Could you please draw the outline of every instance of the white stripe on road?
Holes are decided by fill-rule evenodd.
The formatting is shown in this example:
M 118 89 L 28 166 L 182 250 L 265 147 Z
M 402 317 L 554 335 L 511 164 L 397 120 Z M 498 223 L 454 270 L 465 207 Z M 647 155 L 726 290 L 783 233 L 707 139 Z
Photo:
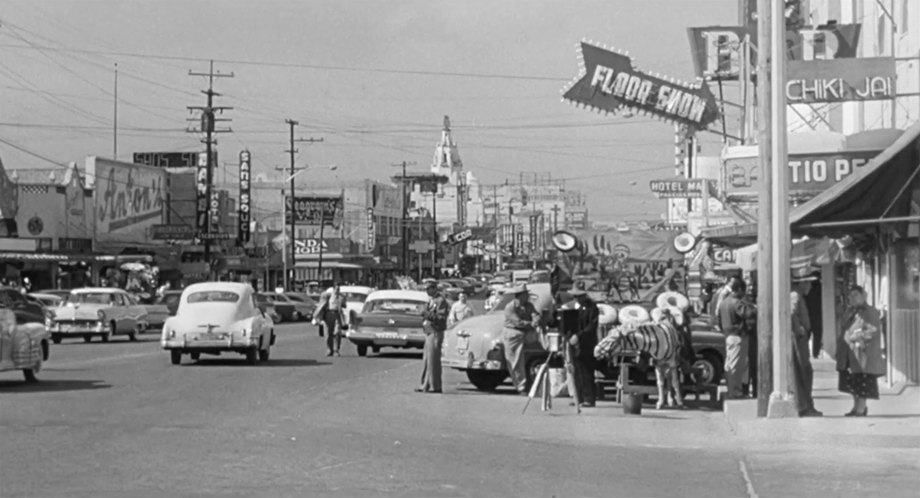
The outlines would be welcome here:
M 747 492 L 749 498 L 759 498 L 755 490 L 747 470 L 743 458 L 739 462 L 739 464 L 741 473 L 746 484 Z

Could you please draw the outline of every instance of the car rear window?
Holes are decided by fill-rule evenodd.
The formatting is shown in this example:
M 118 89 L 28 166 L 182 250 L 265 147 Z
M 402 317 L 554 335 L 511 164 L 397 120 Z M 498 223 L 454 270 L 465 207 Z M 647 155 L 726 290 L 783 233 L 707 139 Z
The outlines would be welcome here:
M 367 294 L 359 293 L 343 292 L 346 302 L 355 303 L 362 303 L 366 300 Z
M 187 301 L 189 303 L 212 302 L 225 302 L 236 303 L 241 297 L 236 293 L 228 291 L 200 291 L 189 294 Z
M 66 300 L 67 303 L 82 304 L 111 304 L 114 300 L 114 296 L 109 293 L 71 293 Z
M 406 314 L 421 315 L 425 310 L 428 302 L 406 299 L 382 299 L 367 301 L 363 309 L 363 313 L 368 314 Z

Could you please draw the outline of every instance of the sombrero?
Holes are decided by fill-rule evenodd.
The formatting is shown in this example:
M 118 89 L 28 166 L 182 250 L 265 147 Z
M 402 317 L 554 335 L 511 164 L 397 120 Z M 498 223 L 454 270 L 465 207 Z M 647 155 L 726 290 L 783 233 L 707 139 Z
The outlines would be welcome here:
M 598 320 L 600 325 L 608 325 L 612 324 L 616 322 L 618 318 L 618 310 L 613 306 L 607 304 L 599 303 L 598 305 L 599 315 Z
M 650 318 L 648 311 L 640 305 L 628 305 L 619 310 L 618 317 L 620 322 L 625 324 L 628 323 L 640 323 L 648 321 Z
M 655 301 L 658 308 L 675 307 L 685 311 L 689 307 L 690 303 L 689 299 L 681 293 L 674 291 L 667 291 L 659 295 Z
M 651 310 L 650 314 L 652 321 L 659 322 L 662 320 L 665 310 L 668 310 L 675 319 L 675 323 L 679 326 L 684 324 L 684 313 L 680 308 L 673 306 L 666 306 L 664 307 L 657 307 Z

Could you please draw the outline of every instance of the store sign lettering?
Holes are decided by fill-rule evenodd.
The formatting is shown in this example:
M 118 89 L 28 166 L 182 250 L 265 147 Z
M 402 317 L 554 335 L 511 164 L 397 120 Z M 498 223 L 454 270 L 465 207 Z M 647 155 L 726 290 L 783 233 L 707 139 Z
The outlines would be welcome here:
M 893 99 L 895 95 L 895 60 L 891 57 L 848 59 L 804 62 L 791 61 L 787 63 L 786 97 L 789 104 L 810 103 L 823 103 Z
M 208 230 L 208 168 L 207 153 L 201 152 L 198 157 L 198 163 L 196 173 L 196 226 L 201 233 Z
M 793 154 L 788 157 L 790 192 L 820 192 L 841 181 L 869 162 L 873 158 L 881 151 L 852 151 L 826 154 Z M 725 166 L 725 190 L 728 195 L 755 195 L 759 187 L 759 165 L 756 157 L 727 160 Z
M 239 194 L 238 219 L 238 238 L 240 243 L 244 244 L 250 241 L 251 237 L 251 159 L 249 151 L 245 150 L 240 152 L 239 177 Z
M 584 69 L 577 79 L 565 90 L 563 98 L 576 104 L 607 112 L 616 112 L 624 107 L 655 116 L 670 122 L 687 125 L 697 129 L 704 128 L 718 118 L 719 112 L 715 99 L 706 85 L 693 86 L 657 76 L 643 73 L 633 68 L 632 61 L 628 56 L 585 43 L 580 43 Z
M 109 166 L 107 172 L 103 172 L 105 180 L 98 195 L 101 202 L 96 209 L 98 222 L 105 225 L 109 231 L 117 230 L 136 223 L 161 216 L 163 206 L 162 197 L 163 177 L 159 174 L 147 174 L 138 168 L 130 167 Z

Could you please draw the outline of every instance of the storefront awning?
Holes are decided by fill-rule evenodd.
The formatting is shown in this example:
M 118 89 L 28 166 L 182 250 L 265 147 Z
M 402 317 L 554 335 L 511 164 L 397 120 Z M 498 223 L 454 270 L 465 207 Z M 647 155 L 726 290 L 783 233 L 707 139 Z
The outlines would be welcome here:
M 732 247 L 739 247 L 748 245 L 757 241 L 758 231 L 758 227 L 757 223 L 746 223 L 742 224 L 702 228 L 700 236 L 704 239 L 716 243 Z
M 920 184 L 920 121 L 909 128 L 890 146 L 876 157 L 844 179 L 790 212 L 790 221 L 795 232 L 806 233 L 838 234 L 873 231 L 881 224 L 888 225 L 903 233 L 909 221 L 920 220 L 917 211 L 911 206 Z
M 327 261 L 323 260 L 323 269 L 362 269 L 366 267 L 359 264 L 339 261 Z M 295 268 L 304 268 L 319 269 L 319 261 L 299 261 L 295 266 Z

